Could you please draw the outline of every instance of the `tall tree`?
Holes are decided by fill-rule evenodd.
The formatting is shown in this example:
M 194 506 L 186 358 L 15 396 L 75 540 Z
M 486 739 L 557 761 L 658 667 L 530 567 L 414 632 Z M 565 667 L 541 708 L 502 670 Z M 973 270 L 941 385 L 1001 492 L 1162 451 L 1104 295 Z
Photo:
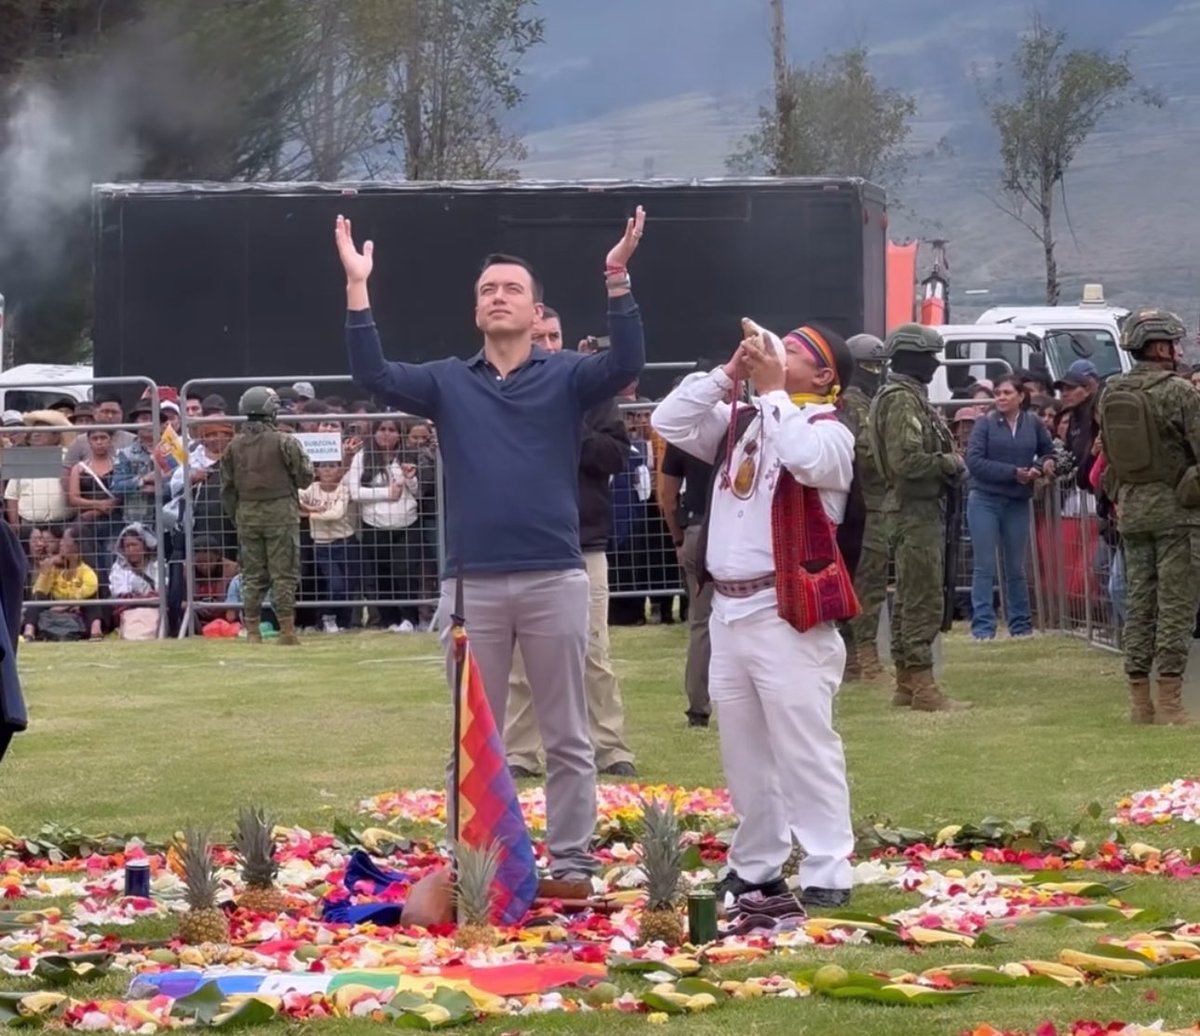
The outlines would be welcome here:
M 543 20 L 530 14 L 537 0 L 380 0 L 374 38 L 387 49 L 388 67 L 383 122 L 378 141 L 409 180 L 505 178 L 515 174 L 512 164 L 526 156 L 521 141 L 504 126 L 504 116 L 522 102 L 524 95 L 518 83 L 522 56 L 543 40 Z
M 1000 140 L 1001 194 L 995 204 L 1032 233 L 1044 249 L 1046 304 L 1057 305 L 1061 294 L 1056 252 L 1055 221 L 1056 198 L 1061 193 L 1065 208 L 1065 179 L 1074 159 L 1103 118 L 1132 102 L 1159 107 L 1165 102 L 1156 92 L 1137 86 L 1129 52 L 1111 54 L 1095 49 L 1068 49 L 1066 31 L 1049 27 L 1036 15 L 1007 65 L 1001 65 L 991 84 L 981 84 L 981 93 Z
M 831 55 L 805 68 L 790 67 L 776 74 L 776 102 L 774 108 L 760 108 L 757 128 L 742 141 L 739 149 L 727 160 L 733 172 L 782 176 L 856 176 L 892 186 L 903 180 L 911 156 L 907 148 L 916 102 L 911 96 L 880 84 L 868 67 L 869 50 L 861 46 Z

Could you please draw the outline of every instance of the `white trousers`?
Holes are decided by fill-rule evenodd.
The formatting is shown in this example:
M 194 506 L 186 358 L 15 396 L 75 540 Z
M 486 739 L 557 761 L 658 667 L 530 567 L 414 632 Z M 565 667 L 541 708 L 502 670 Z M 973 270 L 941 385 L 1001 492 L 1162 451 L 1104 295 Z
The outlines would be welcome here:
M 757 884 L 777 879 L 793 848 L 792 834 L 808 854 L 799 868 L 802 887 L 850 889 L 851 865 L 848 858 L 854 847 L 844 753 L 841 740 L 832 727 L 832 707 L 845 664 L 846 647 L 834 623 L 825 624 L 801 634 L 780 618 L 773 606 L 725 624 L 714 615 L 710 622 L 712 652 L 709 675 L 709 691 L 719 724 L 722 760 L 733 806 L 741 820 L 729 851 L 729 864 L 744 880 Z

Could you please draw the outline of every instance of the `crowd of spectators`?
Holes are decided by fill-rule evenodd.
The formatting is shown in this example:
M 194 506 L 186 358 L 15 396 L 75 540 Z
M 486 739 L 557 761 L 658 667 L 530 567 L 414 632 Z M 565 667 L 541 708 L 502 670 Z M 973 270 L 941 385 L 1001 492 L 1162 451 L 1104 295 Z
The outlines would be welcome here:
M 192 632 L 236 635 L 242 602 L 235 527 L 221 505 L 220 462 L 236 431 L 229 403 L 216 393 L 181 399 L 173 389 L 159 389 L 160 426 L 153 425 L 151 400 L 142 398 L 126 409 L 117 395 L 98 395 L 93 403 L 63 398 L 40 410 L 4 413 L 3 447 L 39 447 L 3 484 L 5 519 L 19 534 L 33 564 L 22 631 L 27 639 L 99 639 L 113 632 L 134 640 L 157 636 L 160 598 L 171 636 L 187 621 L 186 525 L 192 531 Z M 298 626 L 329 633 L 371 627 L 401 633 L 430 628 L 439 581 L 437 434 L 431 422 L 399 415 L 379 417 L 372 402 L 318 396 L 311 383 L 278 388 L 283 430 L 339 438 L 342 456 L 315 461 L 316 482 L 301 494 L 301 577 Z M 618 402 L 636 404 L 624 414 L 631 442 L 628 469 L 614 479 L 614 533 L 609 546 L 613 624 L 675 621 L 675 599 L 683 582 L 670 532 L 658 503 L 664 445 L 649 429 L 650 402 L 637 397 L 635 383 Z
M 970 617 L 976 640 L 990 640 L 995 632 L 994 602 L 997 546 L 1000 550 L 1009 632 L 1020 637 L 1031 629 L 1030 606 L 1022 607 L 1025 580 L 1028 575 L 1029 499 L 1033 500 L 1032 519 L 1043 608 L 1066 605 L 1068 621 L 1083 621 L 1088 609 L 1095 622 L 1119 628 L 1124 618 L 1124 577 L 1115 517 L 1102 483 L 1103 456 L 1095 407 L 1103 383 L 1093 362 L 1083 359 L 1075 361 L 1057 382 L 1042 374 L 1022 369 L 996 383 L 981 379 L 956 394 L 960 404 L 950 415 L 951 426 L 968 462 L 970 499 L 976 501 L 974 527 L 969 522 L 964 554 L 965 568 L 972 573 L 973 594 L 960 594 L 963 617 Z M 1010 384 L 1020 392 L 1020 419 L 1008 420 L 996 412 L 998 384 Z M 1003 518 L 981 515 L 982 505 L 1002 496 L 1023 506 L 1009 506 Z M 1018 437 L 1029 452 L 1027 470 L 1012 460 Z M 989 421 L 1008 436 L 993 434 Z M 1200 384 L 1200 376 L 1190 375 L 1194 384 Z M 1032 428 L 1036 420 L 1045 434 Z M 1009 475 L 995 476 L 1002 467 Z

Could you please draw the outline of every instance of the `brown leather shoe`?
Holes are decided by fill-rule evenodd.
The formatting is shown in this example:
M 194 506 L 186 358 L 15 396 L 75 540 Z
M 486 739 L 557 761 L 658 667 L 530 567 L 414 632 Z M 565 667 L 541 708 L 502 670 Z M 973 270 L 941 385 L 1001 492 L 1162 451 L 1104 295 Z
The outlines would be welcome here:
M 256 619 L 244 618 L 244 625 L 247 635 L 247 642 L 257 644 L 263 643 L 263 639 L 261 631 L 261 619 Z
M 280 617 L 280 644 L 287 646 L 297 646 L 301 643 L 297 633 L 294 617 L 290 618 L 284 618 Z
M 591 898 L 594 893 L 592 882 L 588 879 L 555 879 L 551 878 L 539 880 L 537 894 L 538 898 L 564 900 L 585 900 Z

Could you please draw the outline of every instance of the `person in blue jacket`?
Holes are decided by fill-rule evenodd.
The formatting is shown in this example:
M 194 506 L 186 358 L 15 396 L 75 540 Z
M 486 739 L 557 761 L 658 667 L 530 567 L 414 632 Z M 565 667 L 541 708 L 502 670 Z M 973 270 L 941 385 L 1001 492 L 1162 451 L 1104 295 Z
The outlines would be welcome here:
M 1002 553 L 1008 630 L 1012 637 L 1024 637 L 1032 634 L 1032 619 L 1026 572 L 1026 557 L 1030 528 L 1030 503 L 1037 478 L 1054 476 L 1053 444 L 1042 422 L 1029 409 L 1024 391 L 1013 375 L 996 380 L 994 409 L 976 421 L 965 455 L 970 478 L 967 517 L 973 550 L 972 611 L 971 634 L 976 641 L 993 640 L 997 625 L 994 602 L 997 550 Z

